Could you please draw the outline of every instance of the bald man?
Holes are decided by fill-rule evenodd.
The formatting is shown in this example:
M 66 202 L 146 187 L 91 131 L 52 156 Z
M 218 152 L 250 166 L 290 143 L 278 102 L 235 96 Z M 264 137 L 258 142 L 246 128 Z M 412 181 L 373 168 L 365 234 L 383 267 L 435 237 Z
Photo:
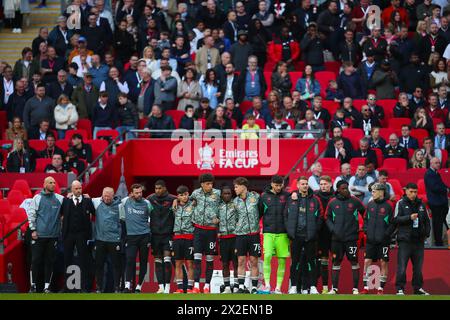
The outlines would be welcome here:
M 91 216 L 96 212 L 91 199 L 82 195 L 82 186 L 79 180 L 73 180 L 71 187 L 71 191 L 64 200 L 61 207 L 61 216 L 63 217 L 62 234 L 64 249 L 64 261 L 66 273 L 66 277 L 71 274 L 66 272 L 68 267 L 74 264 L 73 258 L 74 256 L 74 248 L 76 247 L 78 255 L 78 265 L 81 271 L 81 288 L 76 288 L 75 291 L 87 292 L 87 283 L 89 256 L 89 249 L 87 243 L 88 240 L 92 239 L 92 229 Z
M 43 190 L 38 194 L 33 197 L 31 205 L 27 212 L 28 215 L 29 227 L 32 233 L 31 249 L 32 253 L 32 275 L 30 292 L 41 292 L 50 293 L 50 282 L 52 278 L 53 270 L 56 254 L 57 241 L 60 234 L 60 210 L 64 197 L 55 193 L 56 180 L 52 177 L 47 177 L 44 181 Z
M 109 254 L 113 268 L 114 288 L 114 293 L 120 293 L 120 278 L 122 274 L 122 266 L 120 254 L 121 250 L 121 237 L 122 229 L 120 221 L 119 210 L 120 199 L 114 196 L 114 189 L 105 186 L 102 193 L 102 197 L 92 199 L 95 209 L 95 244 L 96 266 L 96 275 L 97 293 L 103 293 L 105 289 L 103 285 L 104 272 L 106 259 Z

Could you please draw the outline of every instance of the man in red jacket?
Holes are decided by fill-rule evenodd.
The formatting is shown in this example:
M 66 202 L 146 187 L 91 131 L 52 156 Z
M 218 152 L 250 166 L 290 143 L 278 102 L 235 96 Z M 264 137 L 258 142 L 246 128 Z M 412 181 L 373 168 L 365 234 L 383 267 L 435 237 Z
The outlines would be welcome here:
M 270 61 L 276 63 L 279 61 L 283 61 L 287 63 L 288 67 L 288 71 L 294 71 L 294 66 L 293 62 L 297 60 L 300 56 L 300 48 L 299 43 L 294 40 L 290 34 L 288 26 L 284 26 L 281 30 L 281 34 L 279 38 L 272 41 L 268 44 L 268 54 Z

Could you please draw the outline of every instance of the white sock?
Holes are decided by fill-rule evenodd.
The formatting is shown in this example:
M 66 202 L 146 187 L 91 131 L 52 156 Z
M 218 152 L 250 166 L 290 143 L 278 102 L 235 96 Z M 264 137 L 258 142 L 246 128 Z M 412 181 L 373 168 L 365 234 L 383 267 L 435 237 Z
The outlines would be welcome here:
M 368 286 L 364 286 L 364 289 L 367 290 L 369 289 Z
M 210 288 L 210 284 L 206 283 L 205 283 L 204 287 L 205 289 L 209 289 Z
M 125 288 L 130 289 L 131 287 L 131 282 L 127 281 L 126 283 L 125 281 Z
M 200 288 L 200 286 L 199 282 L 195 282 L 194 287 L 198 289 Z
M 282 291 L 281 290 L 280 286 L 276 286 L 276 290 Z M 267 286 L 269 289 L 270 291 L 270 286 Z
M 244 284 L 240 284 L 239 287 L 240 289 L 244 289 L 245 288 Z
M 141 290 L 142 287 L 139 283 L 136 287 L 136 290 Z
M 48 289 L 50 285 L 50 283 L 45 283 L 45 285 L 44 289 Z
M 160 290 L 164 290 L 164 284 L 159 284 L 159 288 Z
M 170 284 L 166 284 L 164 291 L 164 293 L 170 293 Z
M 323 285 L 323 290 L 328 290 L 328 286 L 327 285 Z
M 297 291 L 297 286 L 291 286 L 291 289 Z
M 379 290 L 383 290 L 381 291 L 385 290 L 380 286 L 378 289 Z

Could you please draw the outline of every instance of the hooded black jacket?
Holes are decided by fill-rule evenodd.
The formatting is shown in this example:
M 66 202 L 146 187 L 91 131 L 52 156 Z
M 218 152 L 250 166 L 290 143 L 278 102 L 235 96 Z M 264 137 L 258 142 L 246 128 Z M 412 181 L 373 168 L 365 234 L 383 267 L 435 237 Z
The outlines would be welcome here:
M 422 200 L 418 198 L 414 201 L 409 200 L 405 195 L 397 203 L 395 209 L 394 220 L 393 220 L 395 224 L 398 228 L 397 241 L 414 241 L 416 238 L 416 241 L 424 241 L 430 234 L 431 229 L 430 225 L 430 221 L 427 212 L 426 207 Z M 418 213 L 419 225 L 417 229 L 413 228 L 413 222 L 410 217 L 414 213 Z
M 363 229 L 367 237 L 367 242 L 374 244 L 388 244 L 391 236 L 394 230 L 393 218 L 394 208 L 392 202 L 385 198 L 381 200 L 372 200 L 368 203 L 366 212 L 364 216 L 364 224 Z
M 338 194 L 329 203 L 325 213 L 325 219 L 328 227 L 332 234 L 332 240 L 345 242 L 350 241 L 355 241 L 358 239 L 359 223 L 358 213 L 362 215 L 364 214 L 365 208 L 362 202 L 355 197 L 351 196 L 346 198 Z
M 276 194 L 272 191 L 270 185 L 261 195 L 259 201 L 259 210 L 260 214 L 263 218 L 263 233 L 276 233 L 274 234 L 286 233 L 285 223 L 284 218 L 284 212 L 287 201 L 290 195 L 289 193 L 283 190 L 278 194 Z
M 310 188 L 306 197 L 306 241 L 312 241 L 317 240 L 318 236 L 318 232 L 323 221 L 323 210 L 321 202 L 319 198 L 316 195 L 315 196 Z M 296 235 L 299 211 L 301 202 L 300 200 L 301 196 L 298 190 L 295 191 L 299 199 L 293 200 L 291 195 L 288 199 L 285 210 L 284 218 L 287 232 L 290 239 L 294 239 Z
M 156 194 L 152 194 L 147 198 L 150 202 L 154 209 L 151 213 L 150 218 L 150 226 L 152 234 L 165 235 L 173 233 L 174 221 L 174 214 L 172 208 L 172 204 L 176 197 L 168 193 L 167 193 L 162 196 L 157 196 Z

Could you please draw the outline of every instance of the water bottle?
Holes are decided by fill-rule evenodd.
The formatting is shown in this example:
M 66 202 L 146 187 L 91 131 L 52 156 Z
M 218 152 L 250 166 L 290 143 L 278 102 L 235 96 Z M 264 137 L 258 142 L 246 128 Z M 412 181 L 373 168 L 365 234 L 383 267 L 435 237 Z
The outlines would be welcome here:
M 415 218 L 417 219 L 413 220 L 413 228 L 418 228 L 419 224 L 419 218 Z

